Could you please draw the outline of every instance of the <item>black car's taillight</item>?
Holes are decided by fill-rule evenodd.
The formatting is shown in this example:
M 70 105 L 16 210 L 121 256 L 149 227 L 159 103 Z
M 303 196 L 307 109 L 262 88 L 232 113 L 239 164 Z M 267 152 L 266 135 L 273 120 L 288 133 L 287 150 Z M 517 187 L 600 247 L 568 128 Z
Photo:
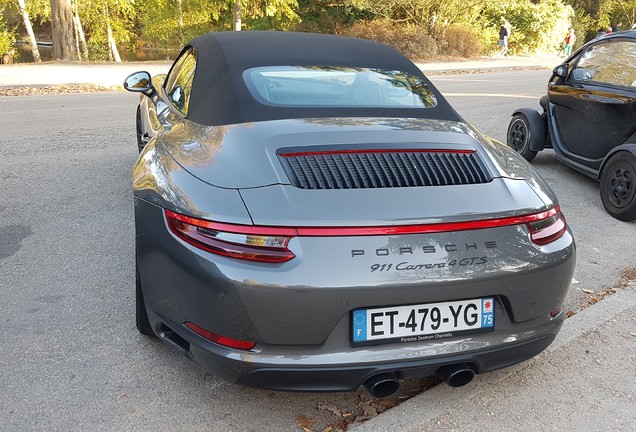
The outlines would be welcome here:
M 165 210 L 165 216 L 169 227 L 174 234 L 186 242 L 196 247 L 212 253 L 228 257 L 252 261 L 275 263 L 280 263 L 292 260 L 295 256 L 287 247 L 290 238 L 296 235 L 296 230 L 285 228 L 238 225 L 214 222 L 191 217 Z

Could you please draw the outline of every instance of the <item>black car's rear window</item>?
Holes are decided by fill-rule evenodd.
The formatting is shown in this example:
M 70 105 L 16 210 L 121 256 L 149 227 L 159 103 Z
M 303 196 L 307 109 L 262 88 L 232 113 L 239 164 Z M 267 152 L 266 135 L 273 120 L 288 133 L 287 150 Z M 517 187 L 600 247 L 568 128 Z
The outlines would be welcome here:
M 399 71 L 365 68 L 315 66 L 268 66 L 248 69 L 243 73 L 243 78 L 252 96 L 259 102 L 266 105 L 286 107 L 351 107 L 414 108 L 433 108 L 437 103 L 435 96 L 421 79 L 411 74 Z

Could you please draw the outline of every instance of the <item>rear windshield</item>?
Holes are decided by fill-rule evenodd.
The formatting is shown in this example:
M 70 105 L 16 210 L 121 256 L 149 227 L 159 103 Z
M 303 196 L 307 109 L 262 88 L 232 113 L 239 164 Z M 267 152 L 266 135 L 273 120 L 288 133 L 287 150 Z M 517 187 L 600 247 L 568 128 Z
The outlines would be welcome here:
M 400 71 L 363 68 L 312 66 L 271 66 L 248 69 L 243 74 L 243 78 L 253 97 L 262 104 L 277 106 L 312 107 L 380 107 L 403 108 L 430 108 L 436 106 L 437 101 L 434 95 L 419 77 Z

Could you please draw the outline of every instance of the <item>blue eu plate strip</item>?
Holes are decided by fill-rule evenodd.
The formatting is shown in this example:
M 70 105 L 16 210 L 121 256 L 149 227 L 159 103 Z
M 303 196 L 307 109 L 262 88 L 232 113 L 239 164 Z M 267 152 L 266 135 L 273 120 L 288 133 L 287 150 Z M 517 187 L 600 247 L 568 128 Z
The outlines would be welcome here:
M 366 310 L 357 310 L 353 312 L 353 342 L 366 341 L 367 339 L 367 329 Z

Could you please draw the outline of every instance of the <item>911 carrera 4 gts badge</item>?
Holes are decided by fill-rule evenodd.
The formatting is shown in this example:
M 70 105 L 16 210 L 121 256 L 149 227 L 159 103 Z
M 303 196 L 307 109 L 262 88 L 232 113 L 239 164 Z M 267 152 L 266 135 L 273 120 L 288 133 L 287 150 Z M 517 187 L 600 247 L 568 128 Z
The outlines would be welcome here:
M 379 272 L 395 270 L 398 271 L 421 270 L 426 270 L 447 268 L 451 268 L 456 266 L 463 267 L 485 264 L 488 262 L 488 257 L 484 256 L 479 257 L 471 257 L 460 259 L 454 259 L 447 262 L 425 263 L 421 263 L 401 262 L 396 264 L 390 263 L 385 263 L 381 264 L 377 263 L 370 265 L 370 272 Z

